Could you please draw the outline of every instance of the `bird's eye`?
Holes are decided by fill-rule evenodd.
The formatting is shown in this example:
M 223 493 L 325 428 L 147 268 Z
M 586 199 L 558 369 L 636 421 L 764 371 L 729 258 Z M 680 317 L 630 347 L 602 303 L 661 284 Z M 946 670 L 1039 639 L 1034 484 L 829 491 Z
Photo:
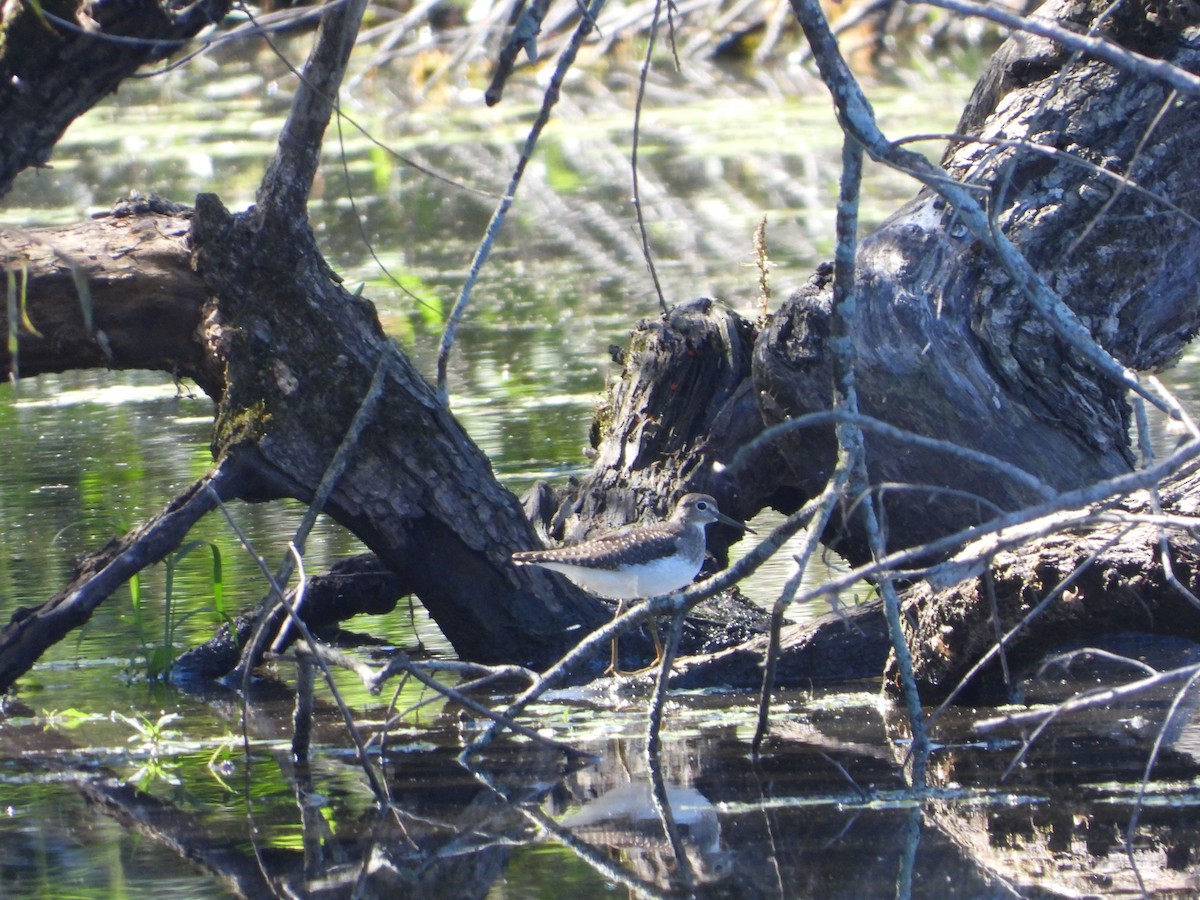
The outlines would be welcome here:
M 704 501 L 700 501 L 696 503 L 696 508 L 702 511 L 708 509 L 708 504 Z

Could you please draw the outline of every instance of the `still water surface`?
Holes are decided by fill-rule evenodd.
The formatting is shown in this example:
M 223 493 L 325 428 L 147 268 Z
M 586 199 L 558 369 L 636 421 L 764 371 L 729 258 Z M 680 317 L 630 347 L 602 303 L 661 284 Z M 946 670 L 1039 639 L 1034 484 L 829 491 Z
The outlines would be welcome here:
M 237 612 L 265 593 L 257 567 L 222 520 L 210 517 L 188 556 L 149 572 L 115 596 L 25 679 L 0 724 L 0 897 L 214 897 L 258 892 L 262 869 L 299 886 L 307 864 L 326 873 L 312 894 L 405 896 L 563 897 L 656 896 L 680 876 L 651 800 L 652 776 L 662 776 L 698 895 L 740 897 L 994 896 L 1136 892 L 1138 870 L 1155 874 L 1154 890 L 1200 891 L 1193 857 L 1198 768 L 1185 732 L 1161 758 L 1127 856 L 1122 843 L 1162 702 L 1116 711 L 1043 738 L 1015 773 L 1003 774 L 1018 749 L 1011 736 L 983 743 L 969 733 L 972 710 L 954 710 L 942 720 L 933 777 L 944 793 L 921 805 L 904 798 L 903 745 L 872 683 L 777 697 L 774 736 L 761 761 L 749 758 L 754 699 L 715 691 L 677 695 L 670 707 L 662 772 L 646 770 L 642 687 L 560 694 L 534 711 L 537 726 L 601 760 L 578 770 L 520 740 L 493 749 L 469 771 L 455 757 L 474 724 L 406 682 L 393 705 L 414 710 L 392 729 L 383 757 L 397 812 L 381 820 L 327 698 L 323 700 L 312 772 L 296 772 L 290 761 L 290 671 L 260 686 L 249 724 L 253 750 L 242 756 L 239 702 L 232 693 L 195 694 L 145 680 L 146 661 L 168 636 L 178 649 L 204 641 L 220 621 L 216 605 Z M 453 359 L 453 407 L 513 491 L 584 470 L 588 423 L 611 368 L 608 348 L 658 307 L 634 231 L 627 175 L 632 90 L 626 76 L 607 86 L 582 79 L 564 101 L 480 285 Z M 778 293 L 801 281 L 830 250 L 839 137 L 824 94 L 773 93 L 713 69 L 711 91 L 682 103 L 677 79 L 658 75 L 648 95 L 641 147 L 643 201 L 668 302 L 709 294 L 753 315 L 752 230 L 765 213 Z M 0 616 L 47 599 L 68 580 L 74 558 L 148 517 L 209 466 L 210 401 L 155 375 L 83 373 L 27 381 L 0 396 L 7 460 L 0 470 Z M 190 68 L 134 86 L 72 128 L 49 170 L 25 175 L 0 213 L 5 228 L 73 221 L 136 189 L 184 200 L 213 189 L 234 209 L 249 203 L 291 91 L 278 59 L 244 50 Z M 361 282 L 389 330 L 428 372 L 443 312 L 453 302 L 494 201 L 417 175 L 347 125 L 331 139 L 312 214 L 324 251 L 351 285 Z M 533 108 L 516 101 L 487 112 L 460 85 L 411 115 L 396 108 L 403 91 L 383 72 L 362 73 L 343 99 L 346 110 L 391 148 L 485 192 L 501 191 Z M 911 86 L 875 87 L 881 122 L 891 134 L 949 129 L 970 81 L 954 74 L 922 93 Z M 281 504 L 230 510 L 258 553 L 276 566 L 303 511 Z M 449 656 L 449 648 L 418 608 L 351 624 L 391 645 Z M 338 527 L 322 521 L 305 558 L 310 573 L 362 548 Z M 913 187 L 886 172 L 872 171 L 864 225 L 880 221 Z M 337 680 L 361 721 L 383 722 L 386 704 L 340 674 Z M 786 555 L 745 589 L 767 606 L 787 573 Z M 188 847 L 197 867 L 185 862 L 166 837 Z

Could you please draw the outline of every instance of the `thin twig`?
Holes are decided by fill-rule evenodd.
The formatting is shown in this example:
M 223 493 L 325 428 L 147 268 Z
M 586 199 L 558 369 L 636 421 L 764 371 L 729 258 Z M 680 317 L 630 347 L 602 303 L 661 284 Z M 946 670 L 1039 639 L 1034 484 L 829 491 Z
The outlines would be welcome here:
M 1200 230 L 1200 220 L 1168 198 L 1142 186 L 1128 174 L 1123 174 L 1098 164 L 1070 151 L 1025 138 L 1015 139 L 965 134 L 957 132 L 926 132 L 898 138 L 895 142 L 896 146 L 931 141 L 984 145 L 1004 149 L 1012 149 L 1032 152 L 1084 169 L 1109 181 L 1114 184 L 1114 194 L 1128 190 L 1180 217 Z M 985 193 L 989 190 L 983 185 L 964 184 L 963 187 Z
M 289 616 L 284 622 L 271 645 L 270 651 L 277 654 L 282 652 L 287 646 L 287 639 L 290 633 L 292 615 L 298 617 L 304 601 L 306 593 L 307 578 L 304 571 L 303 558 L 293 541 L 288 544 L 289 557 L 294 559 L 294 563 L 298 574 L 297 586 L 295 592 L 295 599 L 290 603 Z
M 671 848 L 677 870 L 677 874 L 684 896 L 694 896 L 695 873 L 684 847 L 681 834 L 670 803 L 663 771 L 662 759 L 659 753 L 656 739 L 653 751 L 647 746 L 647 764 L 650 781 L 652 803 L 657 813 L 665 835 Z M 660 684 L 665 686 L 669 667 L 664 663 Z M 678 622 L 682 626 L 682 616 L 677 616 Z M 664 687 L 661 693 L 665 697 L 666 691 Z M 657 729 L 652 733 L 657 737 Z
M 646 751 L 648 758 L 653 759 L 658 757 L 661 746 L 660 735 L 666 702 L 669 692 L 669 679 L 678 651 L 685 619 L 685 614 L 680 610 L 672 617 L 667 640 L 664 646 L 647 716 L 647 728 Z
M 1200 676 L 1200 665 L 1192 664 L 1157 673 L 1149 677 L 1067 700 L 1055 707 L 1053 711 L 1054 715 L 1108 706 L 1137 696 L 1153 688 L 1180 680 L 1190 680 Z M 977 732 L 986 733 L 1010 726 L 1021 726 L 1038 722 L 1052 714 L 1051 710 L 1035 709 L 1026 711 L 1010 713 L 977 721 L 973 726 Z
M 960 582 L 979 569 L 983 561 L 1001 550 L 1027 543 L 1032 537 L 1081 526 L 1102 519 L 1093 507 L 1158 483 L 1200 456 L 1199 442 L 1188 442 L 1165 460 L 1150 469 L 1126 474 L 1063 493 L 1051 501 L 1022 509 L 921 545 L 896 551 L 884 558 L 863 565 L 836 576 L 800 595 L 795 602 L 803 604 L 821 597 L 835 595 L 861 581 L 872 581 L 885 572 L 904 572 L 908 578 L 924 577 L 937 587 L 944 588 Z M 1176 527 L 1196 528 L 1197 519 L 1180 516 L 1155 518 L 1110 510 L 1106 515 L 1109 521 L 1163 521 Z M 973 543 L 979 544 L 978 548 L 933 566 L 911 569 L 905 567 L 924 558 L 941 556 L 949 551 Z
M 411 704 L 403 710 L 396 712 L 395 705 L 400 690 L 407 681 L 409 673 L 405 671 L 388 709 L 388 718 L 383 724 L 377 736 L 382 740 L 387 730 L 397 725 L 414 712 L 443 699 L 440 693 L 435 696 L 427 697 Z M 513 677 L 511 672 L 499 671 L 459 684 L 453 689 L 464 694 L 489 685 L 501 679 Z M 429 660 L 421 664 L 426 671 L 437 671 L 437 667 Z M 530 670 L 522 670 L 530 675 L 525 680 L 531 683 L 535 682 L 538 674 Z M 497 670 L 520 668 L 501 666 Z M 368 739 L 368 745 L 374 741 L 376 736 Z
M 761 320 L 765 322 L 770 314 L 770 304 L 771 296 L 770 273 L 771 264 L 768 256 L 767 233 L 767 217 L 765 213 L 754 231 L 753 244 L 755 263 L 758 275 L 758 294 L 759 312 Z
M 642 110 L 646 86 L 657 36 L 658 27 L 663 0 L 655 0 L 654 13 L 646 49 L 639 75 L 633 122 L 631 158 L 632 197 L 645 265 L 650 276 L 663 314 L 665 315 L 669 312 L 653 260 L 641 199 L 639 179 L 638 156 Z
M 837 240 L 834 263 L 832 334 L 830 343 L 833 353 L 834 406 L 853 415 L 858 413 L 855 336 L 857 320 L 856 266 L 858 214 L 864 149 L 848 131 L 843 136 L 842 167 L 837 208 Z M 902 627 L 899 595 L 890 576 L 886 572 L 877 584 L 882 598 L 892 652 L 899 675 L 912 738 L 913 786 L 918 790 L 925 788 L 925 770 L 929 749 L 912 659 Z M 863 431 L 852 422 L 840 422 L 836 428 L 840 464 L 847 467 L 850 493 L 861 498 L 861 516 L 873 559 L 879 560 L 887 555 L 886 541 L 878 512 L 879 505 L 869 490 L 868 460 Z
M 364 213 L 357 204 L 345 143 L 342 108 L 340 102 L 335 98 L 335 116 L 343 181 L 344 196 L 348 202 L 358 232 L 359 238 L 377 268 L 391 283 L 398 290 L 419 306 L 423 307 L 431 313 L 436 311 L 433 305 L 416 294 L 398 279 L 378 255 L 374 241 L 368 233 Z
M 1005 687 L 1011 690 L 1012 678 L 1008 662 L 1007 654 L 1004 650 L 1003 643 L 1002 622 L 999 611 L 994 577 L 993 576 L 990 562 L 982 573 L 983 586 L 988 600 L 990 618 L 996 639 L 996 643 L 999 648 L 998 655 Z
M 1022 31 L 1050 39 L 1071 50 L 1078 50 L 1123 70 L 1151 79 L 1158 80 L 1183 93 L 1200 95 L 1200 77 L 1166 61 L 1149 57 L 1126 48 L 1100 35 L 1080 33 L 1069 29 L 1053 20 L 1035 15 L 1027 17 L 1012 13 L 1001 7 L 986 5 L 968 0 L 906 0 L 911 4 L 921 4 L 941 8 L 967 16 L 980 17 L 1016 31 Z
M 288 619 L 301 635 L 302 642 L 296 649 L 297 654 L 309 654 L 315 661 L 322 674 L 351 741 L 355 745 L 358 761 L 366 776 L 377 803 L 384 807 L 390 799 L 390 792 L 385 778 L 372 766 L 352 711 L 342 697 L 327 663 L 324 653 L 328 649 L 314 638 L 305 622 L 299 617 L 296 606 L 281 596 L 280 601 L 287 613 Z M 305 581 L 302 556 L 294 544 L 289 543 L 288 548 L 296 565 L 301 587 Z M 249 675 L 248 670 L 243 679 L 243 717 L 246 713 L 245 702 L 249 695 L 248 687 Z M 298 596 L 303 597 L 303 591 L 298 587 Z
M 1166 114 L 1176 103 L 1179 91 L 1172 89 L 1164 100 L 1154 118 L 1141 136 L 1126 166 L 1126 178 L 1118 179 L 1116 187 L 1110 194 L 1101 207 L 1072 242 L 1065 252 L 1066 256 L 1071 257 L 1077 248 L 1082 245 L 1094 228 L 1116 203 L 1122 194 L 1122 189 L 1136 167 L 1151 136 Z
M 583 42 L 593 29 L 596 17 L 604 6 L 605 0 L 590 0 L 586 12 L 580 20 L 570 42 L 560 55 L 545 93 L 538 116 L 528 132 L 521 154 L 511 176 L 506 191 L 495 209 L 473 258 L 459 295 L 447 319 L 439 346 L 437 362 L 437 392 L 443 403 L 448 403 L 449 393 L 447 374 L 449 355 L 455 340 L 457 329 L 469 304 L 471 293 L 514 200 L 525 170 L 532 157 L 541 133 L 549 121 L 551 110 L 558 100 L 563 82 Z
M 404 672 L 456 703 L 492 721 L 494 725 L 501 725 L 529 739 L 563 753 L 571 759 L 589 755 L 572 746 L 548 737 L 537 730 L 517 723 L 503 713 L 497 713 L 486 705 L 467 696 L 459 690 L 443 684 L 422 670 L 422 666 L 411 661 L 406 654 L 401 653 L 391 659 L 382 672 L 376 673 L 367 684 L 378 685 L 397 672 Z
M 491 82 L 485 93 L 485 102 L 487 106 L 494 106 L 500 101 L 506 81 L 512 75 L 520 51 L 524 49 L 531 63 L 536 63 L 538 58 L 536 41 L 551 0 L 531 0 L 521 12 L 511 31 L 508 39 L 500 50 Z
M 1035 678 L 1041 678 L 1052 667 L 1058 666 L 1067 671 L 1078 658 L 1085 657 L 1091 659 L 1101 659 L 1138 669 L 1146 675 L 1155 675 L 1158 670 L 1143 661 L 1106 650 L 1094 647 L 1084 647 L 1053 655 L 1043 660 L 1035 674 Z
M 932 725 L 952 704 L 957 697 L 980 671 L 984 669 L 996 655 L 1003 653 L 1009 643 L 1079 579 L 1103 553 L 1120 542 L 1128 532 L 1122 531 L 1097 548 L 1064 578 L 1016 624 L 989 648 L 962 677 L 954 688 L 927 720 L 927 724 Z
M 642 878 L 613 858 L 607 848 L 600 849 L 579 838 L 576 834 L 562 826 L 536 806 L 521 803 L 512 805 L 514 809 L 593 869 L 606 880 L 623 889 L 631 897 L 640 900 L 667 900 L 675 895 L 663 891 L 653 882 Z M 466 767 L 483 780 L 482 775 L 468 763 Z M 497 794 L 508 800 L 498 789 Z
M 1057 494 L 1056 490 L 1025 470 L 985 452 L 965 447 L 950 441 L 930 437 L 912 432 L 859 412 L 839 409 L 804 414 L 771 426 L 740 447 L 729 464 L 730 469 L 738 469 L 779 438 L 794 430 L 831 423 L 852 425 L 861 429 L 878 433 L 893 440 L 907 443 L 919 448 L 941 452 L 984 466 L 1047 499 L 1053 499 Z
M 344 111 L 337 99 L 337 94 L 322 93 L 323 89 L 320 85 L 307 81 L 306 76 L 270 38 L 268 29 L 256 26 L 255 31 L 261 33 L 264 41 L 274 54 L 292 74 L 315 94 L 319 94 L 334 107 L 339 124 L 344 121 L 349 124 L 370 143 L 406 167 L 457 190 L 493 200 L 497 195 L 493 192 L 464 184 L 456 179 L 421 164 L 390 147 L 372 134 L 369 129 Z M 251 9 L 241 3 L 240 8 L 252 25 L 260 26 L 271 16 L 256 16 Z M 325 6 L 315 12 L 321 15 L 334 5 L 346 0 L 328 0 Z
M 1155 740 L 1145 766 L 1142 779 L 1139 784 L 1132 814 L 1124 835 L 1126 851 L 1140 883 L 1141 877 L 1133 855 L 1133 839 L 1140 817 L 1146 792 L 1151 774 L 1161 749 L 1168 736 L 1176 733 L 1172 726 L 1183 705 L 1183 701 L 1200 677 L 1200 667 L 1196 667 L 1195 671 L 1176 692 L 1165 717 L 1155 736 Z
M 1196 608 L 1200 610 L 1200 599 L 1185 585 L 1175 575 L 1166 528 L 1160 525 L 1158 545 L 1160 563 L 1167 584 Z M 1134 405 L 1135 419 L 1139 450 L 1144 466 L 1150 466 L 1154 460 L 1153 441 L 1144 403 L 1139 400 Z M 1148 490 L 1152 515 L 1158 517 L 1163 516 L 1160 493 L 1157 484 Z
M 1155 396 L 1140 383 L 1136 374 L 1123 365 L 1101 346 L 1072 309 L 1068 307 L 1003 233 L 994 228 L 986 211 L 966 187 L 918 153 L 904 149 L 889 141 L 876 124 L 873 109 L 843 59 L 817 0 L 791 0 L 791 5 L 812 48 L 819 70 L 834 100 L 838 120 L 844 132 L 863 147 L 872 159 L 909 174 L 937 193 L 956 210 L 960 220 L 980 243 L 992 252 L 1019 291 L 1025 296 L 1059 338 L 1106 377 L 1168 411 Z M 948 3 L 959 3 L 965 0 L 943 0 Z
M 808 564 L 820 541 L 837 501 L 842 495 L 849 476 L 849 468 L 840 459 L 835 471 L 816 501 L 816 511 L 806 530 L 805 545 L 796 560 L 797 568 L 785 583 L 772 608 L 768 646 L 760 691 L 756 729 L 752 742 L 752 752 L 757 758 L 769 727 L 769 711 L 781 649 L 781 635 L 785 612 L 795 598 Z
M 373 416 L 378 402 L 382 395 L 395 350 L 393 345 L 388 344 L 380 355 L 372 380 L 357 411 L 324 473 L 293 537 L 292 542 L 301 557 L 311 530 L 346 468 L 363 432 Z M 270 591 L 254 612 L 259 621 L 244 649 L 237 669 L 244 673 L 251 671 L 266 640 L 265 630 L 271 619 L 270 612 L 276 600 L 283 601 L 284 587 L 292 575 L 293 557 L 289 555 L 283 560 L 274 576 L 266 569 L 261 557 L 256 557 L 267 578 Z M 238 533 L 245 545 L 247 540 Z M 233 521 L 227 513 L 226 518 Z
M 1200 427 L 1174 394 L 1166 388 L 1158 377 L 1154 375 L 1148 375 L 1147 382 L 1150 386 L 1170 408 L 1170 417 L 1172 421 L 1180 423 L 1190 436 L 1193 441 L 1200 442 Z

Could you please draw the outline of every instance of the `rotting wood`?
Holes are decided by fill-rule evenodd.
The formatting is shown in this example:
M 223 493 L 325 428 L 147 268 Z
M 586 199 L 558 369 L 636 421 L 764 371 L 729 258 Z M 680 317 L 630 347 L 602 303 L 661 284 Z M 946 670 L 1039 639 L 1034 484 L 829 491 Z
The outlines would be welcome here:
M 1061 78 L 1058 67 L 1030 68 L 1022 57 L 1000 54 L 995 65 L 1011 65 L 1015 82 L 989 72 L 988 83 L 1008 88 L 992 116 L 979 125 L 982 141 L 958 144 L 946 160 L 951 175 L 989 189 L 997 224 L 1092 330 L 1097 340 L 1127 366 L 1142 370 L 1170 365 L 1200 324 L 1194 245 L 1199 211 L 1192 152 L 1200 105 L 1174 102 L 1167 86 L 1087 59 L 1068 64 Z M 1066 348 L 1059 337 L 940 198 L 925 190 L 862 242 L 858 259 L 857 376 L 863 411 L 898 426 L 989 452 L 1063 490 L 1129 469 L 1133 462 L 1127 439 L 1128 411 L 1123 391 Z M 883 499 L 893 545 L 909 547 L 1031 501 L 1024 489 L 1000 475 L 868 434 L 872 482 L 889 487 Z M 829 406 L 829 272 L 821 272 L 785 304 L 755 345 L 754 374 L 764 414 L 772 423 Z M 803 496 L 815 495 L 833 463 L 832 435 L 829 428 L 797 431 L 780 445 L 800 470 L 794 485 Z M 1158 45 L 1166 58 L 1184 67 L 1200 67 L 1200 53 L 1166 33 Z M 829 536 L 836 546 L 855 561 L 867 557 L 863 536 L 849 529 Z M 1042 13 L 1067 15 L 1063 5 L 1051 5 Z M 1140 187 L 1117 185 L 1130 172 Z
M 917 678 L 925 703 L 935 703 L 949 696 L 1002 635 L 1036 612 L 1027 626 L 1019 628 L 1005 644 L 1003 662 L 995 655 L 956 696 L 966 702 L 1007 702 L 1013 698 L 1014 684 L 1052 654 L 1084 646 L 1114 634 L 1137 633 L 1200 641 L 1200 612 L 1194 599 L 1200 589 L 1200 541 L 1182 528 L 1112 520 L 1089 527 L 1051 534 L 1012 551 L 997 552 L 984 574 L 938 592 L 925 583 L 913 587 L 905 597 L 907 642 L 918 653 Z M 1165 511 L 1190 516 L 1196 504 L 1199 479 L 1195 473 L 1169 486 L 1165 499 Z M 1133 495 L 1123 506 L 1129 512 L 1149 516 L 1153 512 L 1148 495 Z M 1165 541 L 1176 585 L 1170 582 L 1162 562 L 1160 539 Z M 894 674 L 889 666 L 889 689 L 894 689 Z
M 195 381 L 208 395 L 219 398 L 224 379 L 216 356 L 205 348 L 202 338 L 209 292 L 201 279 L 189 268 L 190 209 L 155 198 L 138 198 L 118 203 L 113 211 L 67 227 L 0 231 L 0 267 L 25 284 L 27 318 L 36 331 L 20 326 L 17 335 L 19 377 L 87 368 L 158 370 Z M 0 367 L 10 380 L 14 374 L 7 344 L 0 346 Z M 86 286 L 92 324 L 89 332 L 79 284 Z
M 741 446 L 762 431 L 750 390 L 750 351 L 755 336 L 752 324 L 725 305 L 705 297 L 676 307 L 665 317 L 641 320 L 632 332 L 628 348 L 614 348 L 614 358 L 622 366 L 593 422 L 591 435 L 595 461 L 592 471 L 568 492 L 561 494 L 542 486 L 531 493 L 526 511 L 556 541 L 575 542 L 641 519 L 647 509 L 665 518 L 675 498 L 691 491 L 715 495 L 721 509 L 737 519 L 755 513 L 762 505 L 748 506 L 723 473 Z M 736 530 L 715 526 L 709 529 L 709 551 L 722 561 Z

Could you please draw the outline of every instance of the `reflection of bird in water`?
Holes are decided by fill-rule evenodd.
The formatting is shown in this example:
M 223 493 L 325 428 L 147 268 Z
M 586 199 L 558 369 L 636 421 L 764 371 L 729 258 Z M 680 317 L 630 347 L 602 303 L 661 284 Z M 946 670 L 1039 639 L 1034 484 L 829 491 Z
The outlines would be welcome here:
M 564 818 L 560 824 L 581 839 L 593 844 L 624 852 L 628 865 L 646 880 L 665 886 L 670 884 L 671 874 L 677 870 L 670 843 L 664 832 L 662 820 L 654 804 L 651 785 L 647 780 L 615 787 Z M 680 835 L 682 845 L 696 879 L 703 883 L 717 882 L 729 875 L 733 867 L 733 853 L 721 847 L 719 818 L 713 804 L 698 791 L 691 787 L 667 786 L 666 798 Z

